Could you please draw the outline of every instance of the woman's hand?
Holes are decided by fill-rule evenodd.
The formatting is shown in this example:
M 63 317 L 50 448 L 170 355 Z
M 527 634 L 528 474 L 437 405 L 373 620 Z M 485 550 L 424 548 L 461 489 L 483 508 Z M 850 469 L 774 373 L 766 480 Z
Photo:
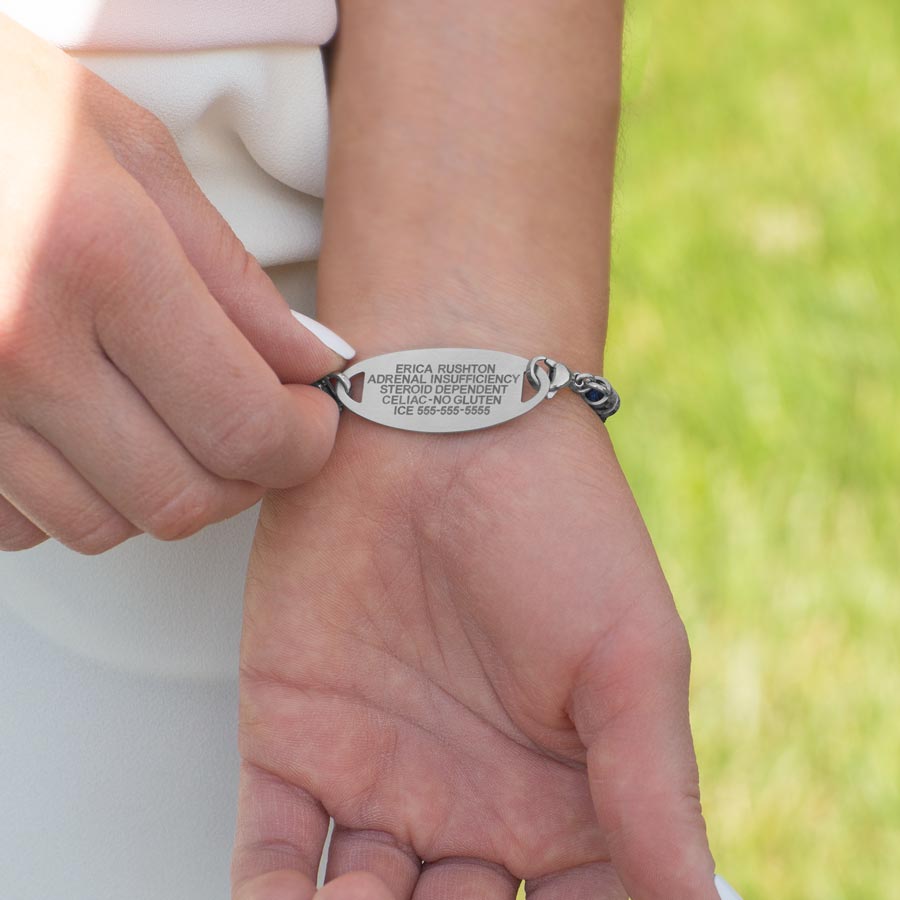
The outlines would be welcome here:
M 602 426 L 579 398 L 566 391 L 521 418 L 482 432 L 440 436 L 400 432 L 347 415 L 328 464 L 318 478 L 299 489 L 270 495 L 263 510 L 249 571 L 241 681 L 242 790 L 234 875 L 239 900 L 276 900 L 252 880 L 268 872 L 300 872 L 272 877 L 313 878 L 331 813 L 338 825 L 329 856 L 330 876 L 362 869 L 380 878 L 396 900 L 512 900 L 522 877 L 533 900 L 684 900 L 718 900 L 700 806 L 688 716 L 689 648 L 645 529 Z M 544 352 L 583 371 L 600 372 L 606 319 L 611 191 L 618 111 L 622 0 L 426 4 L 405 0 L 346 0 L 332 66 L 329 170 L 318 297 L 321 309 L 368 355 L 418 347 L 479 347 L 530 356 Z
M 331 449 L 337 417 L 332 400 L 307 384 L 341 364 L 341 357 L 295 320 L 277 290 L 195 185 L 164 125 L 64 54 L 0 15 L 0 161 L 4 177 L 0 193 L 0 549 L 24 549 L 52 535 L 76 550 L 96 554 L 143 530 L 163 539 L 181 538 L 255 504 L 265 488 L 297 485 L 319 469 Z
M 688 643 L 648 537 L 602 425 L 577 396 L 564 391 L 520 419 L 480 432 L 442 436 L 399 432 L 346 414 L 334 454 L 319 477 L 301 489 L 271 494 L 264 504 L 249 571 L 241 662 L 240 735 L 243 769 L 234 877 L 239 900 L 276 900 L 255 877 L 314 877 L 330 814 L 338 824 L 330 850 L 329 878 L 360 869 L 380 877 L 394 898 L 512 900 L 522 877 L 533 900 L 677 900 L 712 900 L 717 897 L 698 795 L 697 774 L 688 720 Z

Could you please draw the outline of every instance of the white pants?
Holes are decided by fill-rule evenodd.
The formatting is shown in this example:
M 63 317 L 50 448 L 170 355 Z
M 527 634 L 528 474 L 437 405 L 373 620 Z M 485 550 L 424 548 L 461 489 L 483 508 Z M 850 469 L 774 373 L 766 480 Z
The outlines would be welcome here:
M 98 558 L 83 558 L 51 541 L 24 553 L 0 555 L 0 896 L 18 900 L 222 900 L 228 896 L 228 864 L 234 825 L 236 790 L 237 656 L 244 571 L 256 518 L 256 508 L 181 543 L 167 544 L 142 536 Z M 325 90 L 319 48 L 267 48 L 180 54 L 85 55 L 83 61 L 170 126 L 198 182 L 248 247 L 271 272 L 292 306 L 308 313 L 314 312 L 314 263 L 318 250 L 327 135 Z

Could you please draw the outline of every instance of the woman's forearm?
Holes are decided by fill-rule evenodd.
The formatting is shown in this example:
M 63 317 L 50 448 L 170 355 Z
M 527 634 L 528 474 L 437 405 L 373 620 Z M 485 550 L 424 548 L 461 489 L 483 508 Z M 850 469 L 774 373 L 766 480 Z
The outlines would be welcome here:
M 466 345 L 558 356 L 577 368 L 600 366 L 607 311 L 611 194 L 618 120 L 622 5 L 620 0 L 456 0 L 452 3 L 420 3 L 413 0 L 344 0 L 332 75 L 331 136 L 324 237 L 319 280 L 319 314 L 366 354 L 413 346 Z

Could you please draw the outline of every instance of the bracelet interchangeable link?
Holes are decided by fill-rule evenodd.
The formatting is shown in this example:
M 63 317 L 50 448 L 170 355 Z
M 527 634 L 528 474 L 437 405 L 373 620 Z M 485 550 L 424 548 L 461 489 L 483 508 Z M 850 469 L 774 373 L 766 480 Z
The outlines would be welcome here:
M 547 396 L 552 397 L 560 388 L 565 387 L 582 396 L 586 403 L 604 422 L 618 411 L 620 404 L 620 397 L 608 380 L 601 376 L 588 373 L 571 371 L 566 365 L 543 356 L 537 356 L 530 360 L 526 374 L 530 383 L 537 388 L 538 384 L 535 370 L 539 363 L 544 363 L 548 368 L 551 378 L 551 389 Z
M 599 375 L 572 371 L 564 364 L 542 355 L 527 359 L 506 352 L 469 348 L 429 348 L 392 352 L 357 362 L 342 372 L 331 373 L 313 384 L 331 395 L 340 407 L 377 423 L 405 430 L 436 433 L 460 432 L 490 427 L 520 416 L 566 387 L 579 395 L 604 423 L 619 409 L 620 398 L 608 380 Z M 361 376 L 362 387 L 358 397 L 352 396 L 352 379 Z

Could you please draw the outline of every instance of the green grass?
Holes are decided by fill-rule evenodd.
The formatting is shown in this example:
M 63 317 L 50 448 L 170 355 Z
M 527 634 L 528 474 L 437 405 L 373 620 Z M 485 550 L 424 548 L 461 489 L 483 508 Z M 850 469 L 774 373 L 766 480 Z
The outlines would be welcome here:
M 900 15 L 895 0 L 761 0 L 737 4 L 659 2 L 630 13 L 623 122 L 614 222 L 612 308 L 607 371 L 623 395 L 623 409 L 611 432 L 650 526 L 693 641 L 693 719 L 711 841 L 720 869 L 749 900 L 885 900 L 900 896 L 900 583 L 898 572 L 900 401 Z

